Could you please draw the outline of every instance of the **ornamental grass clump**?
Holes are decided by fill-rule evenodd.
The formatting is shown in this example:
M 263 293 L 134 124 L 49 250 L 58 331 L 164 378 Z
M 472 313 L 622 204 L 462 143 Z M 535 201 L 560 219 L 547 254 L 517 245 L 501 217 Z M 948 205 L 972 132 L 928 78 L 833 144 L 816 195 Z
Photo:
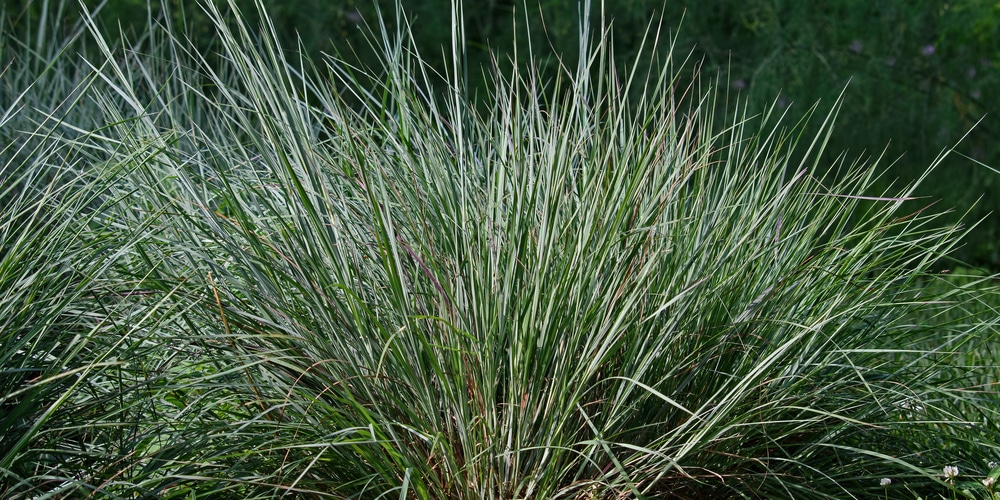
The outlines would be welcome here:
M 111 165 L 95 169 L 88 153 L 89 129 L 105 125 L 105 118 L 86 102 L 94 78 L 79 62 L 65 56 L 65 52 L 82 47 L 79 36 L 86 30 L 82 22 L 69 27 L 44 18 L 35 29 L 52 35 L 28 41 L 15 37 L 5 24 L 0 27 L 0 55 L 14 59 L 3 61 L 0 73 L 0 337 L 0 498 L 64 498 L 93 489 L 92 478 L 110 478 L 127 472 L 129 447 L 152 425 L 137 425 L 152 404 L 139 396 L 142 382 L 156 383 L 146 364 L 148 355 L 159 356 L 164 350 L 148 338 L 163 301 L 151 300 L 139 308 L 117 298 L 130 292 L 130 283 L 111 271 L 118 256 L 131 252 L 134 233 L 117 231 L 107 223 L 105 213 L 119 201 L 109 194 L 109 188 L 122 180 L 121 170 Z
M 932 464 L 955 459 L 937 440 L 977 444 L 958 452 L 995 457 L 995 397 L 979 384 L 991 375 L 966 356 L 993 341 L 995 316 L 960 307 L 987 293 L 933 278 L 931 271 L 957 243 L 963 229 L 940 224 L 930 201 L 919 198 L 919 178 L 889 192 L 872 192 L 881 158 L 855 161 L 823 151 L 837 112 L 810 109 L 800 122 L 769 109 L 754 114 L 726 93 L 727 84 L 691 74 L 668 42 L 649 36 L 653 73 L 616 65 L 609 27 L 583 16 L 578 61 L 560 60 L 561 72 L 552 82 L 540 79 L 538 54 L 515 54 L 509 71 L 493 69 L 491 91 L 474 99 L 464 92 L 461 23 L 455 22 L 448 70 L 440 74 L 415 50 L 403 15 L 395 30 L 376 24 L 372 40 L 383 64 L 359 69 L 330 56 L 319 65 L 277 46 L 271 25 L 250 29 L 232 2 L 227 15 L 206 3 L 220 36 L 212 64 L 167 29 L 153 26 L 141 46 L 114 49 L 91 24 L 99 54 L 86 56 L 94 78 L 87 91 L 91 128 L 66 124 L 80 135 L 63 142 L 110 174 L 91 203 L 93 223 L 127 244 L 97 275 L 111 286 L 109 318 L 134 318 L 139 310 L 156 320 L 142 327 L 145 365 L 123 373 L 110 393 L 131 395 L 106 413 L 104 426 L 128 421 L 133 435 L 82 449 L 80 455 L 106 468 L 66 467 L 60 490 L 116 495 L 342 498 L 830 498 L 889 495 L 872 477 L 894 477 L 913 488 L 938 488 Z M 24 497 L 52 489 L 49 479 L 23 477 L 3 487 Z M 816 135 L 804 135 L 806 119 L 822 122 Z M 454 20 L 462 19 L 461 3 L 452 3 Z

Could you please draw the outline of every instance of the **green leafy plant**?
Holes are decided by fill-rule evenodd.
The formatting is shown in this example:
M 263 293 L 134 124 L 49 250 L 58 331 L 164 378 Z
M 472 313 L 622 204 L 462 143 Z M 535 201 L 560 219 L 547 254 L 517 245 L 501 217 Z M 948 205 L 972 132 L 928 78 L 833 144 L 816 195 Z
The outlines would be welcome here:
M 77 424 L 41 424 L 14 458 L 36 469 L 44 454 L 75 452 L 76 461 L 50 461 L 44 474 L 4 466 L 4 496 L 69 495 L 270 498 L 279 493 L 311 498 L 834 498 L 940 492 L 940 466 L 996 456 L 995 297 L 990 276 L 948 280 L 932 271 L 968 230 L 945 222 L 919 194 L 924 175 L 903 186 L 876 192 L 881 158 L 854 161 L 826 153 L 840 103 L 793 120 L 776 103 L 755 114 L 720 81 L 699 78 L 652 24 L 647 60 L 619 66 L 607 28 L 585 15 L 580 24 L 578 60 L 559 59 L 551 81 L 539 74 L 539 52 L 517 53 L 509 65 L 496 60 L 486 95 L 469 95 L 461 23 L 453 23 L 448 70 L 435 73 L 416 47 L 406 22 L 374 25 L 369 40 L 382 61 L 368 68 L 282 51 L 268 16 L 253 30 L 232 2 L 226 14 L 208 3 L 221 53 L 210 61 L 172 31 L 152 25 L 139 50 L 110 44 L 91 20 L 94 48 L 78 66 L 88 74 L 78 109 L 53 128 L 51 155 L 72 152 L 88 172 L 58 185 L 81 202 L 56 204 L 69 230 L 30 246 L 43 263 L 60 251 L 80 251 L 58 261 L 83 282 L 79 292 L 64 281 L 42 288 L 72 305 L 39 312 L 56 319 L 85 306 L 101 314 L 72 316 L 100 349 L 64 354 L 58 373 L 86 373 L 58 393 L 81 404 Z M 3 342 L 3 374 L 14 373 L 20 351 Z M 61 347 L 59 335 L 45 329 L 32 336 Z M 46 155 L 28 155 L 17 171 L 28 172 Z M 11 385 L 3 399 L 21 404 L 19 389 Z M 462 3 L 453 2 L 450 18 L 465 19 Z M 86 434 L 82 446 L 58 429 Z M 98 399 L 77 380 L 103 388 Z

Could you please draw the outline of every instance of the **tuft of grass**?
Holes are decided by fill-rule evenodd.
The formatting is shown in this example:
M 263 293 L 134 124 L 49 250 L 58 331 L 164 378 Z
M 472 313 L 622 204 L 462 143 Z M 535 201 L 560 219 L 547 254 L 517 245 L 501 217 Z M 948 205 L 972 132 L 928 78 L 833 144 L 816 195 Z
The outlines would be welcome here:
M 42 290 L 58 307 L 35 308 L 36 320 L 21 320 L 17 299 L 2 303 L 4 324 L 30 325 L 1 350 L 5 383 L 27 366 L 33 342 L 57 354 L 46 375 L 5 385 L 3 402 L 24 409 L 2 423 L 24 436 L 3 458 L 3 493 L 12 498 L 47 495 L 270 498 L 280 493 L 308 498 L 844 498 L 941 491 L 940 466 L 996 457 L 996 303 L 991 276 L 960 282 L 929 273 L 968 230 L 943 223 L 930 202 L 919 197 L 921 178 L 890 191 L 872 192 L 883 159 L 853 160 L 825 152 L 840 102 L 825 115 L 812 108 L 798 122 L 773 106 L 756 115 L 710 79 L 689 79 L 683 56 L 658 62 L 659 74 L 617 67 L 609 27 L 582 18 L 579 62 L 548 82 L 537 76 L 538 53 L 518 54 L 511 73 L 493 72 L 490 90 L 476 107 L 465 91 L 461 23 L 455 23 L 449 73 L 436 75 L 415 48 L 404 21 L 394 33 L 374 24 L 370 40 L 384 58 L 376 68 L 355 68 L 329 56 L 320 65 L 278 46 L 272 25 L 248 26 L 232 2 L 226 14 L 208 2 L 220 44 L 211 64 L 168 26 L 150 25 L 149 35 L 132 47 L 109 47 L 95 22 L 89 21 L 95 51 L 59 71 L 86 75 L 73 113 L 47 127 L 40 147 L 11 169 L 20 184 L 55 186 L 56 192 L 4 205 L 5 221 L 24 217 L 20 254 L 6 248 L 2 262 L 20 265 L 3 283 Z M 58 158 L 75 174 L 42 185 L 28 174 Z M 648 44 L 670 44 L 653 24 Z M 818 135 L 803 135 L 808 119 L 822 122 Z M 461 2 L 452 2 L 452 18 L 463 19 Z M 44 398 L 22 397 L 35 389 L 52 391 Z
M 41 34 L 58 32 L 56 22 L 49 26 L 40 21 L 38 47 L 16 37 L 5 25 L 0 30 L 4 59 L 0 82 L 0 223 L 0 447 L 0 495 L 6 498 L 55 498 L 85 491 L 87 477 L 115 477 L 134 465 L 128 454 L 139 427 L 136 408 L 151 405 L 135 396 L 148 380 L 143 358 L 151 350 L 146 335 L 165 306 L 163 301 L 139 308 L 118 301 L 135 285 L 123 280 L 113 284 L 111 270 L 118 257 L 132 250 L 133 234 L 122 234 L 104 220 L 104 212 L 120 201 L 109 195 L 109 188 L 122 180 L 122 172 L 115 168 L 98 168 L 90 163 L 89 129 L 104 121 L 86 101 L 94 81 L 66 52 L 81 47 L 81 23 L 62 38 Z

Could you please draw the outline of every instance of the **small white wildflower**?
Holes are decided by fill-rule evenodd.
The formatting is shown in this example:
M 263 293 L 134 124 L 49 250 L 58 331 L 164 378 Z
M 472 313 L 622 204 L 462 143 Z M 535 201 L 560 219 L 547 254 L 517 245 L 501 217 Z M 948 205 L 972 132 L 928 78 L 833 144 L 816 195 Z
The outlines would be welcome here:
M 882 487 L 886 487 L 889 486 L 892 482 L 893 481 L 889 478 L 883 478 L 880 480 L 880 484 Z
M 987 488 L 989 488 L 993 485 L 995 481 L 993 477 L 988 477 L 982 480 L 982 484 Z
M 952 480 L 959 475 L 959 470 L 957 466 L 945 466 L 943 470 L 944 476 L 946 480 Z
M 997 468 L 999 464 L 995 461 L 989 461 L 988 464 L 988 466 L 991 470 Z

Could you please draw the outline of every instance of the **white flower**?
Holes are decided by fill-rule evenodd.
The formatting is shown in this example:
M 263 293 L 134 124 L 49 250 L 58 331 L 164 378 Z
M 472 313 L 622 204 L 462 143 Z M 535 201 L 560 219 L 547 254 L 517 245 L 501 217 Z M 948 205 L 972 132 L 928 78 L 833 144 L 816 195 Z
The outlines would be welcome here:
M 952 480 L 959 475 L 959 470 L 957 466 L 945 466 L 943 470 L 944 476 L 946 480 Z
M 993 477 L 988 477 L 984 479 L 983 478 L 982 483 L 985 487 L 989 488 L 993 485 L 995 481 Z
M 892 482 L 893 481 L 889 478 L 883 478 L 880 480 L 880 484 L 882 487 L 886 487 L 889 486 Z
M 989 461 L 988 464 L 988 466 L 991 470 L 997 468 L 999 464 L 995 461 Z

